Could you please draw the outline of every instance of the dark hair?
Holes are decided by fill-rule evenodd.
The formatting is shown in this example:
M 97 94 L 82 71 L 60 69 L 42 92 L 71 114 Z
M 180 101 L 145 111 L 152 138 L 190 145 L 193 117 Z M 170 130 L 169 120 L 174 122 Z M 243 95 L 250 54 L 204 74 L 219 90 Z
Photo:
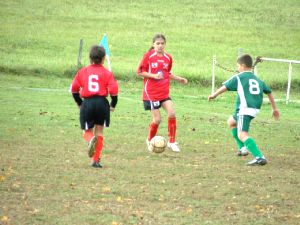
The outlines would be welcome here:
M 105 50 L 102 46 L 94 45 L 92 45 L 90 51 L 89 55 L 90 59 L 90 62 L 96 64 L 101 64 L 102 60 L 105 57 L 106 53 L 105 55 Z
M 164 35 L 159 33 L 155 35 L 152 40 L 152 44 L 158 39 L 160 38 L 164 40 L 166 44 L 166 39 Z M 151 46 L 148 51 L 150 51 L 155 48 L 152 46 Z
M 252 57 L 248 54 L 242 54 L 244 55 L 239 56 L 237 60 L 237 62 L 240 66 L 241 65 L 243 64 L 249 68 L 252 68 L 253 62 L 253 61 Z

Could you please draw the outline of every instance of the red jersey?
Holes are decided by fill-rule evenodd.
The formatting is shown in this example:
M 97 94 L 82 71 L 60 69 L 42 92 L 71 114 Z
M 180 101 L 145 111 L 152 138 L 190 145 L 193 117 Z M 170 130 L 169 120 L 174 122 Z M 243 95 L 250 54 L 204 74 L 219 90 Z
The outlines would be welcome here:
M 112 73 L 103 67 L 103 65 L 97 64 L 91 64 L 90 66 L 84 67 L 78 71 L 75 77 L 72 82 L 71 87 L 71 93 L 80 93 L 80 97 L 86 98 L 94 96 L 107 96 L 109 93 L 112 97 L 118 95 L 118 84 L 114 77 Z
M 157 101 L 165 99 L 169 97 L 170 87 L 170 76 L 172 65 L 172 56 L 166 53 L 162 56 L 158 56 L 154 50 L 152 50 L 144 54 L 143 58 L 139 65 L 137 73 L 146 72 L 150 73 L 155 74 L 161 73 L 163 75 L 163 79 L 144 78 L 143 100 Z

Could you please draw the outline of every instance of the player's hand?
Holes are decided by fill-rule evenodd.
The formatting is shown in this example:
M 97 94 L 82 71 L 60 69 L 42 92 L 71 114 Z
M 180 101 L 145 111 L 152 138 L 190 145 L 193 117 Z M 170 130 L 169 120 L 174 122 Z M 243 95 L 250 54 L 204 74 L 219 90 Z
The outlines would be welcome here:
M 154 79 L 158 79 L 159 80 L 164 78 L 163 74 L 160 70 L 157 74 L 153 74 L 154 76 L 153 77 Z
M 112 112 L 116 111 L 114 110 L 116 109 L 110 106 L 110 111 Z
M 179 81 L 180 83 L 184 84 L 184 85 L 188 83 L 188 80 L 184 78 L 180 78 Z
M 272 111 L 272 116 L 275 120 L 279 120 L 280 114 L 278 110 L 279 109 L 276 109 Z
M 209 95 L 208 97 L 208 101 L 210 101 L 216 98 L 216 96 L 214 95 Z

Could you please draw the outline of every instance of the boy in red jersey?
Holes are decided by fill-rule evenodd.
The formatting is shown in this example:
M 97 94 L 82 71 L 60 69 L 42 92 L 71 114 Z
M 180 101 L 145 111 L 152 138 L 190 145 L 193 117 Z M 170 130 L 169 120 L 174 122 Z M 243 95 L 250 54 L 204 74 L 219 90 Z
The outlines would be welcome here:
M 156 135 L 161 119 L 160 108 L 162 107 L 167 112 L 168 118 L 168 133 L 169 137 L 168 146 L 172 151 L 177 152 L 181 152 L 176 141 L 175 143 L 176 133 L 176 119 L 172 101 L 170 97 L 170 80 L 172 79 L 177 81 L 183 84 L 187 84 L 187 79 L 179 76 L 174 75 L 171 71 L 172 67 L 172 56 L 168 54 L 164 51 L 166 43 L 166 38 L 161 34 L 156 34 L 153 38 L 153 44 L 147 53 L 144 54 L 143 58 L 140 63 L 137 72 L 138 76 L 144 77 L 143 101 L 145 110 L 151 110 L 152 117 L 152 121 L 149 127 L 148 137 L 146 141 L 147 146 L 149 149 L 149 143 L 152 138 Z
M 92 167 L 101 168 L 100 159 L 103 146 L 103 133 L 104 125 L 108 127 L 110 122 L 110 111 L 114 111 L 116 105 L 118 100 L 118 85 L 113 74 L 103 67 L 103 65 L 105 58 L 105 48 L 95 45 L 91 47 L 90 54 L 90 65 L 79 70 L 71 84 L 71 89 L 73 97 L 80 109 L 80 120 L 81 128 L 83 131 L 83 138 L 89 143 L 88 148 L 88 155 L 93 158 L 92 163 Z M 110 93 L 111 99 L 110 105 L 106 98 Z

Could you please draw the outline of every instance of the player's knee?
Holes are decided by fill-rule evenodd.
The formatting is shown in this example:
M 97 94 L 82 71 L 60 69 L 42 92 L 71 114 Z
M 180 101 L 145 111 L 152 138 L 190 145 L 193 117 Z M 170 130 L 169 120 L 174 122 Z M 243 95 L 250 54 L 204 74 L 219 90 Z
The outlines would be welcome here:
M 236 127 L 236 121 L 232 118 L 234 117 L 229 117 L 227 121 L 227 123 L 229 127 L 230 129 L 231 127 L 231 129 Z
M 168 118 L 175 118 L 176 117 L 175 112 L 176 111 L 169 111 L 168 114 Z
M 153 120 L 153 122 L 159 125 L 161 122 L 161 117 L 154 117 Z
M 238 133 L 238 138 L 243 142 L 248 138 L 248 134 L 249 133 L 245 132 L 242 131 Z

